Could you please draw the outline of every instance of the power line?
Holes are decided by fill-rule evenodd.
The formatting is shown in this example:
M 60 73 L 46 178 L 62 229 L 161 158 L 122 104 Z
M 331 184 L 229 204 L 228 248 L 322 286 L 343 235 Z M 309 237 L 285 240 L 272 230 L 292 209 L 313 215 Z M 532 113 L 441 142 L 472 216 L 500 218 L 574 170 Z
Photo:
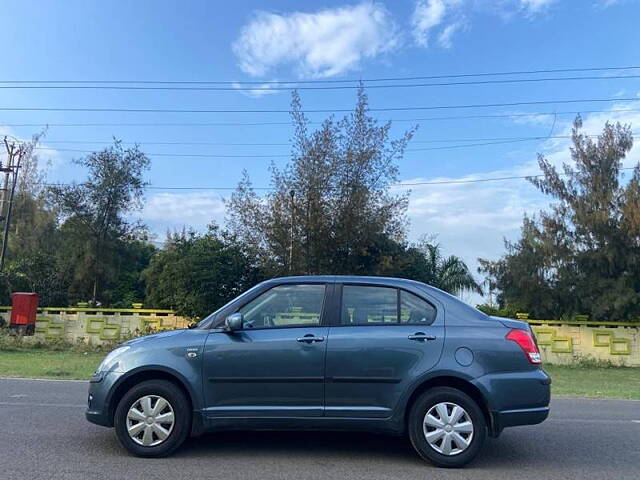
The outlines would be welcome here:
M 244 85 L 285 84 L 321 84 L 344 83 L 374 82 L 385 81 L 412 81 L 451 78 L 458 78 L 492 76 L 523 75 L 558 73 L 569 73 L 603 71 L 638 70 L 640 66 L 631 66 L 609 67 L 593 67 L 510 71 L 485 72 L 450 74 L 440 74 L 424 76 L 368 78 L 360 79 L 339 79 L 294 80 L 280 81 L 276 80 L 256 81 L 211 80 L 107 80 L 103 79 L 93 80 L 71 80 L 67 79 L 51 80 L 0 80 L 4 84 L 30 84 L 34 83 L 49 84 L 84 84 L 88 83 L 101 84 L 169 84 L 173 85 L 186 84 L 231 85 L 235 84 Z
M 250 142 L 246 143 L 221 142 L 183 141 L 142 141 L 133 142 L 129 141 L 119 141 L 124 145 L 160 145 L 183 146 L 291 146 L 291 143 L 254 143 Z M 466 138 L 433 139 L 425 140 L 411 140 L 410 144 L 452 143 L 450 142 L 476 142 L 499 141 L 523 141 L 545 139 L 567 139 L 572 137 L 569 135 L 539 135 L 541 136 L 513 137 L 500 137 Z M 74 140 L 54 140 L 46 140 L 46 144 L 91 144 L 103 146 L 113 145 L 113 141 L 96 141 Z M 587 137 L 595 137 L 598 135 L 587 135 Z M 633 132 L 632 135 L 638 135 L 638 132 Z
M 120 141 L 124 145 L 171 145 L 194 146 L 290 146 L 290 143 L 252 143 L 216 142 L 195 142 L 173 141 L 158 142 L 156 141 L 144 141 L 132 142 Z M 72 140 L 47 140 L 46 144 L 84 144 L 109 145 L 113 143 L 113 141 L 94 141 Z
M 544 174 L 538 174 L 534 175 L 514 176 L 499 177 L 495 177 L 480 179 L 459 180 L 447 181 L 418 182 L 414 183 L 405 183 L 397 184 L 395 185 L 408 186 L 439 185 L 459 184 L 476 183 L 511 180 L 518 180 L 544 177 Z M 624 171 L 633 170 L 637 167 L 624 167 L 619 169 Z M 559 175 L 563 176 L 567 175 L 564 173 L 559 173 Z
M 290 154 L 250 155 L 239 155 L 233 154 L 229 155 L 225 154 L 200 154 L 178 153 L 175 154 L 171 153 L 156 153 L 144 152 L 147 156 L 164 157 L 172 157 L 215 158 L 290 158 Z M 37 150 L 49 150 L 61 152 L 82 153 L 90 154 L 96 152 L 93 150 L 67 149 L 62 149 L 47 147 L 36 147 Z
M 516 143 L 531 141 L 555 139 L 567 139 L 571 136 L 545 136 L 518 137 L 506 138 L 480 142 L 476 143 L 467 143 L 456 145 L 451 145 L 421 148 L 406 149 L 405 152 L 418 152 L 459 149 Z M 146 155 L 159 157 L 214 158 L 290 158 L 291 154 L 255 154 L 249 155 L 241 154 L 217 154 L 163 153 L 155 153 L 145 152 Z M 70 149 L 46 147 L 36 147 L 36 149 L 53 151 L 90 154 L 96 152 L 93 150 Z M 461 140 L 433 140 L 433 142 L 460 142 L 472 140 L 459 139 Z M 187 145 L 190 143 L 171 142 L 170 145 Z M 597 135 L 586 135 L 589 137 L 597 137 Z M 143 143 L 138 144 L 143 146 Z
M 156 108 L 152 109 L 134 108 L 104 108 L 80 107 L 0 107 L 0 111 L 40 111 L 63 112 L 112 112 L 135 113 L 248 113 L 290 114 L 291 110 L 263 109 L 170 109 Z M 411 107 L 390 107 L 368 108 L 372 112 L 401 111 L 418 111 L 433 110 L 479 108 L 512 107 L 531 105 L 565 104 L 586 103 L 625 102 L 636 102 L 640 100 L 637 96 L 629 98 L 572 99 L 525 101 L 501 103 L 446 105 Z M 341 113 L 352 112 L 354 109 L 307 109 L 304 113 Z
M 539 178 L 544 177 L 544 174 L 535 174 L 533 175 L 509 176 L 474 179 L 446 180 L 438 181 L 412 182 L 402 182 L 391 185 L 392 188 L 402 187 L 423 186 L 430 186 L 460 184 L 469 184 L 499 181 L 520 180 L 524 180 L 532 178 Z M 147 185 L 143 188 L 150 190 L 214 190 L 229 191 L 236 190 L 238 187 L 188 186 L 190 187 L 162 186 Z M 46 183 L 42 186 L 57 186 L 61 187 L 74 185 L 67 183 Z M 255 190 L 268 191 L 275 189 L 272 187 L 251 187 Z M 638 167 L 623 167 L 619 170 L 624 171 L 634 170 Z M 566 176 L 566 174 L 561 172 L 559 176 Z
M 190 127 L 249 126 L 291 126 L 291 122 L 149 122 L 105 123 L 9 123 L 0 122 L 0 125 L 11 127 L 150 127 L 174 127 L 179 126 Z M 564 115 L 573 115 L 591 113 L 613 113 L 640 112 L 640 109 L 597 109 L 592 110 L 546 112 L 517 113 L 503 114 L 470 115 L 454 116 L 447 116 L 401 119 L 381 119 L 380 122 L 408 122 L 483 119 L 518 118 L 523 118 L 539 116 Z M 317 121 L 310 121 L 309 124 L 320 124 L 323 122 Z
M 336 90 L 359 89 L 362 85 L 302 86 L 295 85 L 289 86 L 256 86 L 250 87 L 234 86 L 228 87 L 194 86 L 183 87 L 175 86 L 150 86 L 128 85 L 53 85 L 49 84 L 39 85 L 4 85 L 0 84 L 0 89 L 22 89 L 73 90 L 104 90 L 127 91 L 245 91 L 253 92 L 260 91 L 322 90 Z M 367 89 L 422 88 L 430 87 L 455 86 L 530 83 L 565 81 L 586 81 L 621 79 L 639 79 L 640 75 L 611 75 L 608 76 L 549 77 L 522 79 L 501 79 L 427 83 L 399 84 L 365 85 Z
M 192 153 L 157 153 L 145 152 L 145 154 L 151 157 L 169 157 L 173 158 L 177 157 L 194 158 L 245 158 L 249 159 L 254 158 L 290 158 L 292 154 L 253 154 L 249 155 L 239 154 L 204 154 Z M 495 141 L 476 143 L 470 143 L 458 145 L 443 146 L 422 148 L 410 149 L 405 150 L 405 152 L 418 152 L 457 149 L 515 143 L 538 140 L 545 140 L 550 137 L 545 136 L 533 137 L 499 141 Z M 88 154 L 95 153 L 95 150 L 63 149 L 48 147 L 36 147 L 37 150 L 43 150 L 63 152 Z

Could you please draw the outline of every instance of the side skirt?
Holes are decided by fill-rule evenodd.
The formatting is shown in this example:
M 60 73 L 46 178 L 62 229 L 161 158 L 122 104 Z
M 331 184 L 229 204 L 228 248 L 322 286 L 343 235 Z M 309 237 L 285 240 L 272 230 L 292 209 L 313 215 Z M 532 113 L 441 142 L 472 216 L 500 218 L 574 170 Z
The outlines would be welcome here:
M 203 419 L 205 431 L 240 430 L 268 430 L 285 431 L 289 430 L 304 431 L 364 431 L 399 435 L 404 433 L 404 426 L 401 422 L 397 422 L 390 418 L 358 418 L 336 417 L 231 417 L 209 417 Z

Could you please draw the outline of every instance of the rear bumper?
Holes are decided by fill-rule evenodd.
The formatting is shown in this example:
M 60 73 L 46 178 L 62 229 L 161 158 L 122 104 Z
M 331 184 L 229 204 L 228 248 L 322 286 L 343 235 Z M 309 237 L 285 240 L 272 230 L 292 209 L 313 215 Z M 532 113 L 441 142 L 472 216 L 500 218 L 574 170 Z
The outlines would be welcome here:
M 498 432 L 507 427 L 538 424 L 544 421 L 549 416 L 549 407 L 539 407 L 541 408 L 536 408 L 512 410 L 493 412 L 494 424 L 494 429 Z
M 488 374 L 478 378 L 473 382 L 482 392 L 487 402 L 492 418 L 492 434 L 497 435 L 506 427 L 537 424 L 543 422 L 549 415 L 550 392 L 551 378 L 541 369 L 537 368 L 529 371 L 519 372 L 504 372 Z

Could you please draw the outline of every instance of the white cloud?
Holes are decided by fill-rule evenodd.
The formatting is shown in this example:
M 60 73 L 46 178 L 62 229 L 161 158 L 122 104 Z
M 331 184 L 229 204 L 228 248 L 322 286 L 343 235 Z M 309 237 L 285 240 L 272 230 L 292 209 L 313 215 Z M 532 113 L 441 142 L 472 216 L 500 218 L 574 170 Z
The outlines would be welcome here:
M 417 45 L 424 47 L 429 47 L 431 35 L 436 35 L 440 46 L 449 49 L 452 45 L 451 36 L 468 24 L 467 18 L 472 11 L 481 11 L 495 14 L 507 19 L 511 18 L 519 14 L 528 17 L 533 17 L 546 11 L 557 0 L 497 0 L 490 2 L 479 0 L 415 0 L 415 5 L 411 20 L 413 38 Z
M 464 22 L 459 21 L 446 26 L 438 36 L 438 42 L 440 46 L 447 49 L 452 47 L 452 37 L 455 33 L 464 28 Z
M 241 70 L 253 76 L 264 76 L 277 67 L 290 66 L 298 76 L 313 78 L 334 76 L 357 68 L 363 59 L 371 59 L 393 50 L 399 45 L 399 39 L 393 19 L 388 11 L 381 3 L 364 2 L 355 5 L 323 10 L 313 13 L 296 12 L 285 14 L 278 14 L 261 11 L 256 13 L 250 22 L 243 27 L 239 37 L 232 46 Z
M 516 124 L 526 125 L 541 126 L 552 126 L 558 117 L 553 114 L 545 113 L 533 113 L 515 112 L 511 112 L 512 117 L 511 118 L 512 122 Z
M 531 13 L 537 13 L 542 11 L 547 8 L 557 0 L 519 0 L 519 5 L 520 3 L 521 8 Z
M 220 195 L 210 191 L 204 192 L 178 193 L 170 193 L 166 192 L 153 194 L 148 196 L 141 214 L 142 220 L 150 226 L 153 232 L 161 236 L 169 229 L 179 229 L 184 226 L 191 227 L 201 231 L 214 220 L 217 224 L 222 224 L 224 219 L 224 203 Z
M 232 88 L 236 89 L 240 94 L 253 98 L 259 98 L 268 95 L 276 94 L 280 92 L 280 90 L 275 90 L 274 88 L 279 86 L 279 84 L 271 82 L 248 86 L 236 82 L 232 83 Z
M 428 46 L 428 41 L 430 30 L 439 25 L 443 22 L 447 9 L 447 5 L 444 0 L 418 0 L 416 4 L 413 14 L 412 20 L 414 37 L 417 44 L 423 46 Z
M 622 2 L 622 0 L 596 0 L 594 5 L 599 6 L 605 8 L 615 5 Z

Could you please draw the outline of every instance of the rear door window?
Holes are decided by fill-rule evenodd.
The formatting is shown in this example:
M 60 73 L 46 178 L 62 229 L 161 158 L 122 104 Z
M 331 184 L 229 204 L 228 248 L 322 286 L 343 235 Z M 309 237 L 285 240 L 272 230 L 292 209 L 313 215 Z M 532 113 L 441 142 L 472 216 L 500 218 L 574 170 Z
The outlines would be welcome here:
M 409 292 L 401 290 L 400 293 L 400 319 L 401 323 L 412 324 L 431 325 L 434 321 L 436 317 L 436 308 L 428 302 L 417 296 Z
M 362 325 L 385 324 L 398 324 L 398 290 L 394 288 L 373 286 L 343 285 L 342 294 L 341 319 L 341 325 Z

